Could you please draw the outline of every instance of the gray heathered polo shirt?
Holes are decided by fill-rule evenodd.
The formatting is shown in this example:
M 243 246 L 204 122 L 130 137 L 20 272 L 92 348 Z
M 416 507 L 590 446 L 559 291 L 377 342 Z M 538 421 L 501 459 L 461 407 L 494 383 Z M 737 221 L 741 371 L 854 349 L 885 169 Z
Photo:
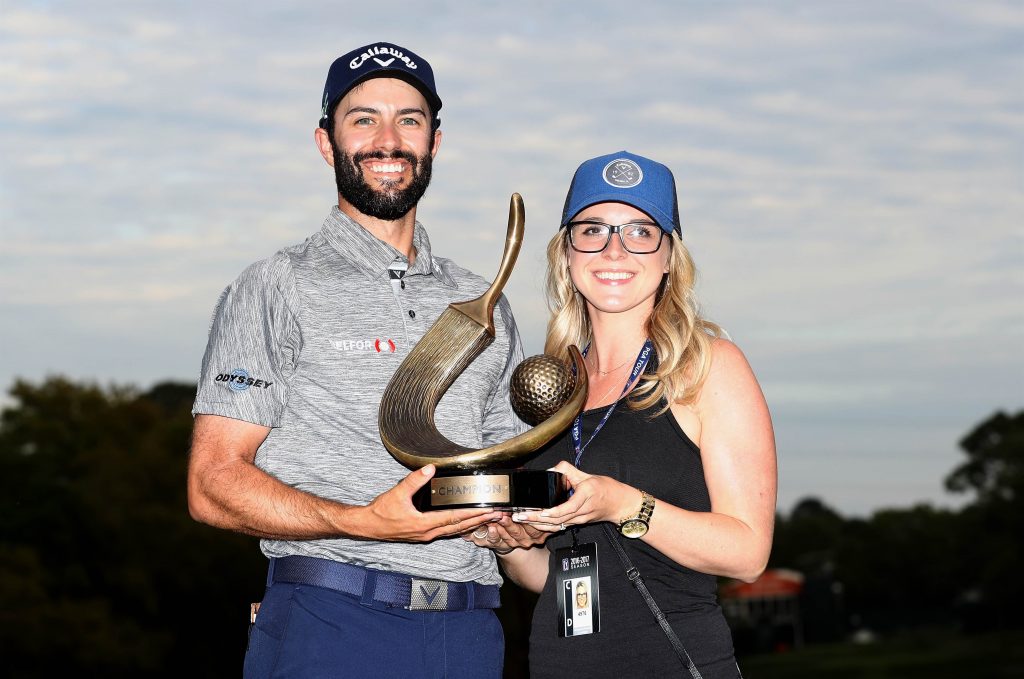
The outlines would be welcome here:
M 231 417 L 273 428 L 255 456 L 257 466 L 286 483 L 306 492 L 348 504 L 364 505 L 402 479 L 410 471 L 394 459 L 381 444 L 377 424 L 378 403 L 391 376 L 412 347 L 450 303 L 477 298 L 488 286 L 481 277 L 432 254 L 425 229 L 417 222 L 414 233 L 415 260 L 400 282 L 390 280 L 388 268 L 394 260 L 407 261 L 397 250 L 373 236 L 335 207 L 317 234 L 247 268 L 222 294 L 215 312 L 193 412 Z M 495 313 L 496 339 L 465 371 L 442 398 L 435 413 L 438 429 L 454 442 L 474 449 L 501 442 L 521 433 L 526 427 L 513 413 L 507 397 L 511 371 L 522 359 L 522 348 L 508 302 L 502 296 Z M 429 578 L 497 584 L 501 582 L 492 552 L 455 537 L 423 545 L 343 539 L 296 541 L 262 540 L 262 552 L 274 558 L 298 553 Z M 489 253 L 497 267 L 501 252 Z

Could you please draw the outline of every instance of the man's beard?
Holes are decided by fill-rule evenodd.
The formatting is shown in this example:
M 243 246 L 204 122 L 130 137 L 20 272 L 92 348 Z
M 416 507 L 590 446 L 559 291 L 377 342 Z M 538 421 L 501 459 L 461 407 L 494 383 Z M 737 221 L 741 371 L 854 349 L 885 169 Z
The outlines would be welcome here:
M 380 151 L 356 153 L 353 157 L 341 151 L 332 139 L 332 146 L 337 187 L 340 195 L 362 213 L 386 221 L 395 221 L 407 214 L 418 202 L 425 192 L 431 179 L 432 159 L 429 151 L 419 158 L 408 152 L 397 150 L 387 153 Z M 378 188 L 372 187 L 364 177 L 361 163 L 369 158 L 384 161 L 403 159 L 409 163 L 413 178 L 407 187 L 399 188 L 397 182 L 389 180 L 378 182 Z

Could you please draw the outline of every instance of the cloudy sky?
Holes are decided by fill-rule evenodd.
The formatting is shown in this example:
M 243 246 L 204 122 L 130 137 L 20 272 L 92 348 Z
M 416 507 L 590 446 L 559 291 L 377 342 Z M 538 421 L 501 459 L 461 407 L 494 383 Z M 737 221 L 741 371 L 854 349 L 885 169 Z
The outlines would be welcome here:
M 498 266 L 510 192 L 521 192 L 528 208 L 525 245 L 508 291 L 529 353 L 541 351 L 546 312 L 541 293 L 543 246 L 554 230 L 571 173 L 584 158 L 624 149 L 655 157 L 677 173 L 685 237 L 701 269 L 700 294 L 707 315 L 727 328 L 755 367 L 773 412 L 780 459 L 780 510 L 811 494 L 848 515 L 923 502 L 953 507 L 963 500 L 943 492 L 942 478 L 961 461 L 958 438 L 994 410 L 1024 408 L 1024 5 L 1020 2 L 578 2 L 443 2 L 403 4 L 334 2 L 59 2 L 3 0 L 0 17 L 0 386 L 53 374 L 147 387 L 162 379 L 195 381 L 211 312 L 219 291 L 249 263 L 317 231 L 334 197 L 333 177 L 311 142 L 327 67 L 336 56 L 364 43 L 388 39 L 430 59 L 442 98 L 444 138 L 432 185 L 419 212 L 437 250 L 489 277 Z

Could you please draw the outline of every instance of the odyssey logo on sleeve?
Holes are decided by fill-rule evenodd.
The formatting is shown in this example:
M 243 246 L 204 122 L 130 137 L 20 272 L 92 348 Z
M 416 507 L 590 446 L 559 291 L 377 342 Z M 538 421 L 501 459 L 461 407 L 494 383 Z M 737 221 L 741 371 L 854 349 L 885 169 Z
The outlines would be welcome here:
M 250 375 L 248 371 L 242 368 L 237 368 L 228 373 L 222 373 L 217 375 L 214 379 L 215 382 L 221 382 L 225 383 L 227 387 L 234 391 L 244 391 L 252 387 L 267 389 L 275 382 L 268 381 L 261 378 L 255 378 Z

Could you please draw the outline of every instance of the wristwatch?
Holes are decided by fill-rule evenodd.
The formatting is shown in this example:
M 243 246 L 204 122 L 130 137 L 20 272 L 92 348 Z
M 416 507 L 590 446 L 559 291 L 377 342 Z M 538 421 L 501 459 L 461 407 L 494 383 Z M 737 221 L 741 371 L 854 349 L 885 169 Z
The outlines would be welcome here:
M 618 525 L 618 529 L 621 534 L 627 538 L 636 539 L 643 537 L 648 532 L 650 520 L 654 509 L 655 499 L 646 492 L 641 490 L 642 496 L 642 503 L 640 509 L 636 515 L 624 518 Z

